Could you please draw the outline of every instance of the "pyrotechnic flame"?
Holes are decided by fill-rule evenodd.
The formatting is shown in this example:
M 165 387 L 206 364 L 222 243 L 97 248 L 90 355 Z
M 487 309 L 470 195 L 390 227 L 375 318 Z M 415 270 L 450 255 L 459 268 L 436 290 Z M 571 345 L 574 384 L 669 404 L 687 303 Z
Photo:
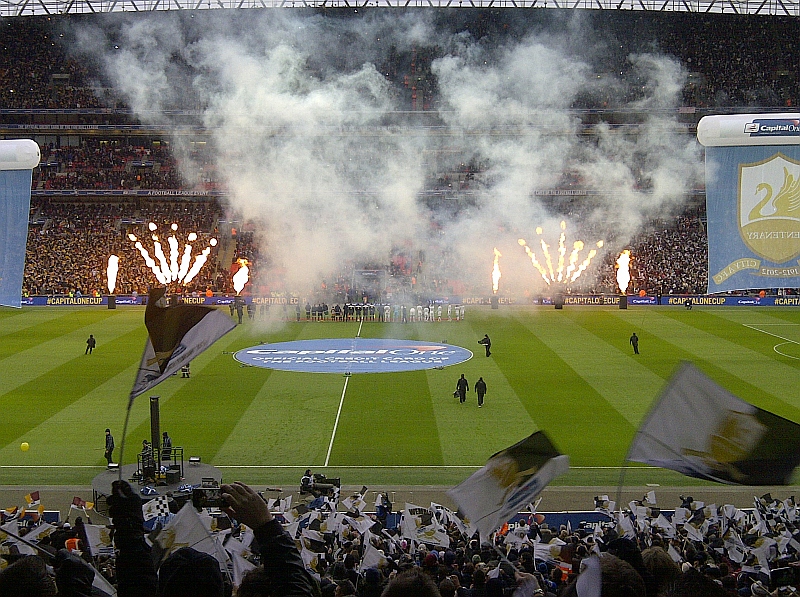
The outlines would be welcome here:
M 186 278 L 181 282 L 184 284 L 188 284 L 199 272 L 202 267 L 206 262 L 209 254 L 210 254 L 210 247 L 206 247 L 200 254 L 195 257 L 194 263 L 191 268 L 187 274 Z
M 628 249 L 622 251 L 616 261 L 617 267 L 616 277 L 621 293 L 626 294 L 630 279 L 630 267 L 631 255 Z
M 569 281 L 575 281 L 588 266 L 593 258 L 597 252 L 595 249 L 591 249 L 588 254 L 586 258 L 580 265 L 577 270 L 573 275 Z
M 237 295 L 240 294 L 249 280 L 249 271 L 247 259 L 237 259 L 240 266 L 237 272 L 233 275 L 232 280 L 234 288 L 236 291 Z
M 150 222 L 147 228 L 151 231 L 154 259 L 134 234 L 126 235 L 140 253 L 148 266 L 161 284 L 167 285 L 172 282 L 176 282 L 186 285 L 195 277 L 206 262 L 212 247 L 218 243 L 215 238 L 210 238 L 209 245 L 196 257 L 192 266 L 192 245 L 186 243 L 181 255 L 178 238 L 173 234 L 166 238 L 169 246 L 169 258 L 165 255 L 162 244 L 156 232 L 158 227 L 155 223 Z M 198 236 L 196 232 L 191 232 L 186 236 L 189 242 L 197 240 Z M 169 226 L 174 233 L 178 230 L 178 225 L 174 223 Z
M 548 245 L 542 237 L 540 243 L 545 262 L 546 268 L 538 260 L 524 239 L 519 239 L 518 243 L 524 248 L 534 266 L 538 270 L 545 282 L 549 285 L 554 282 L 564 283 L 576 281 L 590 264 L 597 253 L 597 249 L 591 249 L 584 260 L 579 264 L 579 256 L 585 245 L 583 241 L 578 240 L 573 243 L 567 265 L 565 269 L 566 245 L 566 221 L 560 222 L 561 232 L 558 243 L 558 259 L 556 268 L 554 272 Z M 604 244 L 602 240 L 597 242 L 597 248 L 601 248 Z M 536 233 L 541 236 L 542 228 L 537 226 Z
M 169 264 L 171 277 L 174 279 L 177 279 L 179 271 L 178 257 L 179 253 L 178 246 L 178 242 L 177 238 L 173 234 L 168 238 L 168 242 L 170 249 L 170 260 Z
M 570 255 L 569 260 L 569 264 L 565 273 L 565 277 L 568 278 L 571 274 L 576 269 L 579 252 L 584 248 L 584 243 L 579 240 L 573 243 L 573 249 Z
M 566 239 L 565 231 L 566 225 L 565 221 L 561 221 L 560 226 L 562 231 L 559 238 L 559 244 L 558 253 L 559 253 L 557 269 L 557 279 L 560 283 L 562 280 L 562 276 L 564 268 L 564 259 L 566 251 L 565 241 Z
M 166 256 L 163 251 L 163 247 L 157 237 L 153 236 L 154 244 L 154 251 L 155 255 L 158 260 L 162 274 L 167 280 L 171 280 L 171 274 L 168 262 Z
M 545 261 L 549 274 L 549 278 L 553 281 L 555 277 L 552 264 L 552 260 L 549 251 L 549 246 L 544 239 L 540 239 L 541 248 L 545 257 Z
M 523 246 L 527 254 L 531 260 L 533 265 L 540 273 L 545 282 L 549 285 L 551 281 L 548 277 L 546 271 L 536 258 L 535 254 L 533 252 L 528 246 L 524 239 L 519 239 L 518 242 L 521 246 Z
M 109 256 L 107 270 L 107 278 L 109 293 L 113 294 L 116 284 L 119 267 L 119 257 L 113 254 Z
M 144 246 L 138 240 L 134 246 L 138 250 L 144 259 L 146 264 L 154 274 L 160 283 L 167 285 L 169 280 L 163 276 L 163 274 Z
M 501 273 L 499 267 L 499 259 L 502 255 L 495 246 L 494 251 L 494 261 L 492 273 L 492 283 L 493 293 L 497 293 L 499 284 L 499 280 L 501 277 Z

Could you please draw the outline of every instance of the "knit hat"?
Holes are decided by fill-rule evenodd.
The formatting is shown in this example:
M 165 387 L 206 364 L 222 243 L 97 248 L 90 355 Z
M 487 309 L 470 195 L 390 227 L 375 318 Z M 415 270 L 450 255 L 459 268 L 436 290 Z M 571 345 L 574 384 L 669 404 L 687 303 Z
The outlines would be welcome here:
M 423 563 L 422 562 L 423 567 L 430 568 L 437 566 L 438 560 L 434 554 L 430 553 L 425 556 Z
M 218 560 L 209 555 L 199 552 L 191 548 L 181 548 L 174 552 L 164 561 L 159 570 L 159 594 L 174 597 L 222 597 L 224 593 L 224 583 Z
M 472 562 L 475 564 L 481 562 L 481 557 L 479 554 L 475 554 L 472 558 Z

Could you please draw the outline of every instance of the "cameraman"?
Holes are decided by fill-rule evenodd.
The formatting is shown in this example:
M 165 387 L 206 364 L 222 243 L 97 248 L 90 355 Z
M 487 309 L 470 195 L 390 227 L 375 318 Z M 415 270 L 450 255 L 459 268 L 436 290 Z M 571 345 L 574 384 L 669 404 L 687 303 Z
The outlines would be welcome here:
M 332 496 L 335 486 L 334 484 L 328 482 L 324 475 L 316 475 L 312 474 L 311 470 L 307 469 L 300 482 L 300 495 L 311 493 L 316 498 L 323 496 Z
M 314 478 L 311 469 L 307 469 L 301 479 L 300 484 L 300 495 L 310 493 L 317 497 L 318 497 L 314 490 Z

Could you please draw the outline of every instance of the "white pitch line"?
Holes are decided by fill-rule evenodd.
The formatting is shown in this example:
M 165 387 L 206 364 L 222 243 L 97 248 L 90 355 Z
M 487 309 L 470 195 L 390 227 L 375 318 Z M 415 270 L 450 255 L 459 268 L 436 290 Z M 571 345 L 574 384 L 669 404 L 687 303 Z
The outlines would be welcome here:
M 349 380 L 349 375 L 345 379 L 344 385 L 339 404 L 330 442 L 326 456 L 325 462 L 323 466 L 327 467 L 328 465 L 339 422 L 347 387 Z M 360 334 L 363 324 L 363 318 L 360 323 L 356 338 L 360 338 Z M 355 344 L 354 340 L 353 347 Z
M 104 469 L 107 467 L 103 465 L 34 465 L 0 465 L 0 469 L 12 469 L 35 468 L 59 468 L 66 469 L 79 468 Z
M 478 469 L 485 465 L 331 465 L 330 468 L 341 469 Z M 245 469 L 249 468 L 262 469 L 303 469 L 308 467 L 305 465 L 214 465 L 218 468 L 232 468 Z M 596 466 L 571 466 L 570 469 L 591 470 L 620 470 L 624 468 L 629 469 L 635 468 L 640 469 L 659 468 L 657 467 L 646 467 Z
M 785 341 L 784 343 L 773 346 L 773 351 L 782 356 L 796 360 L 800 360 L 797 357 L 783 353 L 778 350 L 778 347 L 784 344 L 793 344 L 800 345 L 800 342 L 795 341 L 759 328 L 756 325 L 764 326 L 769 325 L 798 325 L 796 324 L 788 324 L 772 323 L 770 324 L 741 324 L 746 327 L 777 338 Z
M 478 469 L 484 465 L 340 465 L 331 465 L 331 468 L 342 469 Z M 78 469 L 82 468 L 97 469 L 106 469 L 105 465 L 0 465 L 0 469 L 23 469 L 30 468 L 37 469 L 41 468 L 56 469 Z M 216 468 L 245 469 L 306 469 L 307 465 L 212 465 Z M 609 466 L 572 466 L 571 469 L 590 470 L 618 470 L 631 467 Z M 646 469 L 652 467 L 632 467 Z
M 346 377 L 343 389 L 341 396 L 336 418 L 324 465 L 323 466 L 327 467 L 328 465 L 338 425 L 347 387 L 349 381 L 349 377 Z
M 746 327 L 777 338 L 789 343 L 800 344 L 800 342 L 769 332 L 765 330 L 760 329 L 754 325 L 748 324 L 741 324 Z M 776 325 L 783 325 L 781 324 L 773 324 Z M 757 324 L 760 325 L 765 325 L 763 324 Z

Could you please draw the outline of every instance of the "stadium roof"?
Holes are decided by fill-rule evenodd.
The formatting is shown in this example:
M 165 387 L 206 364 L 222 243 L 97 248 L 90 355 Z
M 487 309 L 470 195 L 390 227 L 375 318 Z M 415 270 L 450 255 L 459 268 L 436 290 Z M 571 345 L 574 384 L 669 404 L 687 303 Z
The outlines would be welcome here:
M 373 7 L 396 8 L 546 8 L 623 10 L 665 12 L 683 12 L 769 15 L 800 16 L 800 0 L 561 0 L 96 0 L 0 0 L 0 17 L 121 12 L 173 11 L 184 10 L 278 8 L 350 8 L 355 9 Z

